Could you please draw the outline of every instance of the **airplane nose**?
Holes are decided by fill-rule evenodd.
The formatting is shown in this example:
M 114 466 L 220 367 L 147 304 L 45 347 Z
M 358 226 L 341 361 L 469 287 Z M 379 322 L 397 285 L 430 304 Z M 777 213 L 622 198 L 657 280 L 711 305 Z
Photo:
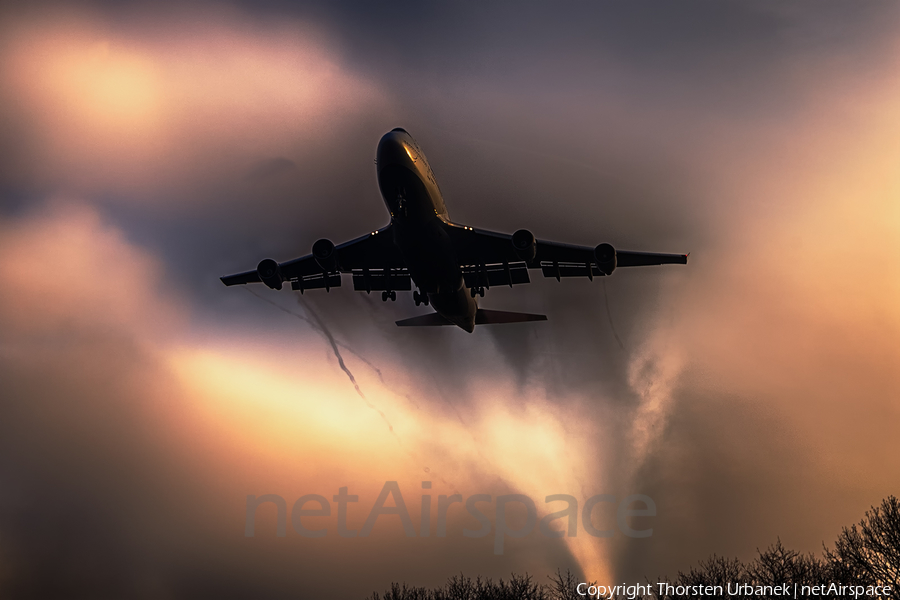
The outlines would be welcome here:
M 401 128 L 397 128 L 383 135 L 378 145 L 376 157 L 379 173 L 385 166 L 399 165 L 411 168 L 413 164 L 418 157 L 414 149 L 411 138 L 407 132 Z

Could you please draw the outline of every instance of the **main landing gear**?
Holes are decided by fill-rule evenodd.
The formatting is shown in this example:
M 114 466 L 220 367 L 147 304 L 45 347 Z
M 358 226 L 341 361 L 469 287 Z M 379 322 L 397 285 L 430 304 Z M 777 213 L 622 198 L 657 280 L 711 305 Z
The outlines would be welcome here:
M 484 297 L 485 293 L 485 288 L 483 287 L 474 287 L 470 288 L 470 293 L 472 298 L 475 298 L 476 295 L 479 295 L 480 297 Z
M 423 304 L 427 306 L 429 303 L 429 299 L 426 293 L 421 293 L 414 290 L 413 293 L 413 298 L 416 306 Z
M 382 294 L 382 300 L 386 302 L 389 298 L 392 301 L 396 301 L 396 292 L 394 291 L 383 291 Z

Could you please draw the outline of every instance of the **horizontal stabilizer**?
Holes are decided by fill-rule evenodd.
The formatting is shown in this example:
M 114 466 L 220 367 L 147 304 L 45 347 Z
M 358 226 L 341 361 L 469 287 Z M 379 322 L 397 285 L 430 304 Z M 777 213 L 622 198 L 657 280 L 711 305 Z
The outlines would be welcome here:
M 475 324 L 499 324 L 538 321 L 546 321 L 547 317 L 545 315 L 478 309 L 476 313 Z M 400 327 L 410 326 L 435 326 L 454 325 L 454 323 L 435 312 L 395 322 Z
M 514 323 L 536 321 L 547 321 L 546 315 L 502 311 L 492 310 L 478 309 L 476 313 L 475 324 L 495 324 Z
M 427 314 L 402 320 L 396 322 L 396 325 L 403 327 L 406 326 L 434 326 L 453 325 L 453 323 L 446 319 L 437 312 Z

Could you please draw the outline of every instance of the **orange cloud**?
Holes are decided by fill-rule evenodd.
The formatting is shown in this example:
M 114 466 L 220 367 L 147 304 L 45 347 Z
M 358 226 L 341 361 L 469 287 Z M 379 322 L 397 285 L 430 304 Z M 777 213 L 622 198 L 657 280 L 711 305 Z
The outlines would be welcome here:
M 160 180 L 189 177 L 193 172 L 227 173 L 235 157 L 244 161 L 283 155 L 302 155 L 320 138 L 340 134 L 348 117 L 386 104 L 385 95 L 378 87 L 345 68 L 325 37 L 308 24 L 283 21 L 259 31 L 236 14 L 225 13 L 217 18 L 185 23 L 174 14 L 139 29 L 122 29 L 89 12 L 56 12 L 39 20 L 13 16 L 4 28 L 8 34 L 0 67 L 0 76 L 6 85 L 9 116 L 27 125 L 43 163 L 40 175 L 67 184 L 69 188 L 91 191 L 102 188 L 135 189 Z
M 577 424 L 584 399 L 549 399 L 539 386 L 523 393 L 504 378 L 471 382 L 492 401 L 447 412 L 429 402 L 436 392 L 390 366 L 397 358 L 388 350 L 378 360 L 391 379 L 389 388 L 351 356 L 347 357 L 367 398 L 359 398 L 320 340 L 286 346 L 270 346 L 224 333 L 199 344 L 190 332 L 187 307 L 165 285 L 165 270 L 152 255 L 128 242 L 121 233 L 86 205 L 59 202 L 32 216 L 3 222 L 0 246 L 0 318 L 19 361 L 34 365 L 44 360 L 41 339 L 52 338 L 62 348 L 72 347 L 63 340 L 100 335 L 127 339 L 139 346 L 153 364 L 145 369 L 164 373 L 164 382 L 149 390 L 140 377 L 141 391 L 127 392 L 119 401 L 146 403 L 132 408 L 152 420 L 158 437 L 168 440 L 165 461 L 202 465 L 207 496 L 216 498 L 216 514 L 242 524 L 245 495 L 279 494 L 291 503 L 304 494 L 332 495 L 348 484 L 361 501 L 350 514 L 349 527 L 359 529 L 385 481 L 399 481 L 418 531 L 422 481 L 433 481 L 434 503 L 438 495 L 524 493 L 536 502 L 538 519 L 561 507 L 544 503 L 548 494 L 572 494 L 582 507 L 586 494 L 622 491 L 603 489 L 596 479 L 601 465 L 583 460 L 604 436 L 588 423 Z M 505 546 L 519 564 L 552 571 L 542 557 L 546 552 L 571 553 L 591 576 L 611 576 L 604 543 L 586 534 L 579 515 L 578 537 L 552 541 L 535 531 L 526 540 L 506 539 Z M 450 514 L 446 553 L 466 545 L 493 560 L 494 529 L 485 541 L 462 538 L 462 527 L 475 527 L 475 521 L 458 506 Z M 385 523 L 372 532 L 382 551 L 411 552 L 414 548 L 397 527 Z M 323 546 L 338 563 L 345 548 L 328 540 Z M 217 522 L 210 525 L 225 530 L 235 523 Z M 259 531 L 269 531 L 264 510 Z M 411 393 L 422 400 L 418 406 L 407 399 Z M 334 531 L 334 517 L 325 523 Z M 491 504 L 484 510 L 493 519 Z M 432 529 L 438 515 L 432 510 Z
M 163 339 L 184 322 L 186 308 L 167 291 L 160 262 L 128 242 L 120 231 L 105 223 L 94 210 L 85 205 L 60 201 L 27 218 L 0 220 L 0 277 L 5 282 L 0 291 L 0 310 L 8 332 L 15 336 L 38 336 L 64 332 L 70 329 L 85 330 L 100 328 L 124 332 L 133 337 L 145 340 Z

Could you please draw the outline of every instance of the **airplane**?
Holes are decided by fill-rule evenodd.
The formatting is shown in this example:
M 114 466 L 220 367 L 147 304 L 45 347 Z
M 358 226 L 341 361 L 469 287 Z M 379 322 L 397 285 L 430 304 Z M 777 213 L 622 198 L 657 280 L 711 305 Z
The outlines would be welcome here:
M 308 255 L 281 263 L 268 258 L 261 261 L 255 270 L 221 277 L 226 286 L 259 282 L 279 291 L 287 281 L 295 291 L 340 287 L 342 273 L 350 274 L 355 291 L 381 291 L 382 301 L 395 301 L 397 291 L 410 291 L 413 283 L 419 290 L 413 290 L 415 305 L 431 305 L 435 312 L 398 321 L 397 326 L 422 326 L 455 325 L 470 333 L 480 324 L 514 323 L 547 320 L 545 315 L 479 309 L 477 300 L 492 286 L 530 284 L 529 269 L 540 270 L 545 278 L 610 276 L 616 268 L 668 264 L 687 264 L 688 255 L 617 250 L 607 242 L 591 247 L 538 240 L 529 230 L 520 229 L 511 235 L 478 229 L 451 221 L 434 173 L 418 144 L 404 128 L 396 128 L 381 137 L 376 154 L 377 179 L 380 191 L 391 218 L 387 226 L 336 246 L 328 238 L 316 241 Z

